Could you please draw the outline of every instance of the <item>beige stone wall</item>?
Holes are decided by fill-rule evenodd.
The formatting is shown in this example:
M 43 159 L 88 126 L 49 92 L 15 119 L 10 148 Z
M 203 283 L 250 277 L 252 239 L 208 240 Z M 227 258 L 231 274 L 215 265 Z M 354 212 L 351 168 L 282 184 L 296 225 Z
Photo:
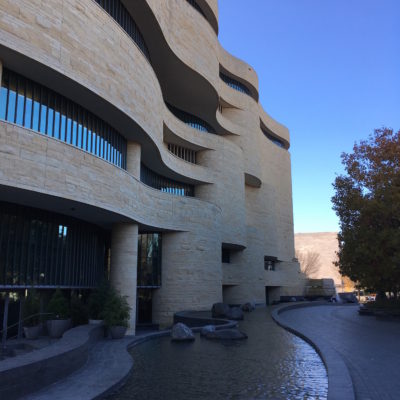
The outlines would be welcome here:
M 112 284 L 122 295 L 126 297 L 127 302 L 130 307 L 130 317 L 128 329 L 128 334 L 135 335 L 136 313 L 136 296 L 137 274 L 137 257 L 138 249 L 137 245 L 138 239 L 138 224 L 124 223 L 126 224 L 115 224 L 112 229 L 111 260 L 112 266 L 110 279 Z
M 56 140 L 8 123 L 0 122 L 0 185 L 5 188 L 17 188 L 24 193 L 39 195 L 57 204 L 79 203 L 94 215 L 98 212 L 99 223 L 111 220 L 116 224 L 128 223 L 163 231 L 162 287 L 154 291 L 154 322 L 169 324 L 174 312 L 183 309 L 207 309 L 214 302 L 223 300 L 234 303 L 250 300 L 265 302 L 265 286 L 282 287 L 281 293 L 297 292 L 302 284 L 298 277 L 298 265 L 292 262 L 294 255 L 290 157 L 287 150 L 279 148 L 267 139 L 260 130 L 260 120 L 277 136 L 289 144 L 289 131 L 266 114 L 258 102 L 258 78 L 252 67 L 230 55 L 220 45 L 214 29 L 193 7 L 179 0 L 148 0 L 145 4 L 152 12 L 163 39 L 157 46 L 169 47 L 164 52 L 188 75 L 196 73 L 203 93 L 217 109 L 218 97 L 224 105 L 222 113 L 215 109 L 216 135 L 197 131 L 176 118 L 165 105 L 158 75 L 136 45 L 110 16 L 92 0 L 50 0 L 46 1 L 0 0 L 0 40 L 4 65 L 16 68 L 15 59 L 19 58 L 18 71 L 54 89 L 74 87 L 69 93 L 70 97 L 99 115 L 116 128 L 128 139 L 127 172 L 92 155 Z M 141 159 L 156 163 L 168 175 L 196 185 L 196 198 L 182 198 L 147 187 L 139 181 Z M 187 162 L 168 152 L 166 144 L 170 138 L 198 151 L 198 165 Z M 219 79 L 220 66 L 251 89 L 252 97 L 236 91 Z M 232 264 L 221 265 L 221 243 L 241 246 L 245 249 L 232 252 Z M 264 255 L 277 256 L 280 261 L 278 270 L 270 273 L 264 270 Z M 136 240 L 133 232 L 128 229 L 126 241 L 122 237 L 123 228 L 114 231 L 114 240 L 126 245 Z M 126 294 L 137 279 L 133 276 L 118 284 Z M 118 258 L 112 267 L 124 277 L 128 272 Z M 204 0 L 209 9 L 217 19 L 217 0 Z M 262 183 L 260 187 L 245 185 L 245 174 Z M 135 256 L 130 254 L 130 264 Z

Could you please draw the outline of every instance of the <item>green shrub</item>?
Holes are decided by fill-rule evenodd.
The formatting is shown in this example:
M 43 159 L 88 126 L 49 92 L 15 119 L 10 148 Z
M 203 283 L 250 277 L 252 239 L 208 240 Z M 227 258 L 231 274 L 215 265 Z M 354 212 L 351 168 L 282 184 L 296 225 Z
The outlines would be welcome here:
M 67 300 L 64 296 L 61 290 L 58 288 L 54 293 L 49 303 L 47 308 L 47 312 L 53 314 L 53 316 L 50 316 L 50 319 L 68 319 L 70 316 L 70 308 Z
M 40 299 L 35 289 L 28 290 L 27 296 L 23 305 L 23 318 L 24 322 L 23 323 L 25 327 L 35 326 L 39 324 L 40 320 Z M 28 318 L 32 316 L 35 315 L 33 318 Z
M 90 295 L 88 304 L 89 312 L 89 318 L 98 320 L 100 319 L 104 319 L 104 315 L 103 315 L 106 303 L 110 290 L 110 286 L 108 282 L 104 281 L 99 287 L 92 291 Z
M 127 302 L 126 297 L 119 294 L 115 290 L 111 289 L 108 295 L 103 315 L 104 317 L 105 323 L 108 327 L 117 326 L 123 326 L 127 328 L 130 314 L 130 308 Z
M 71 315 L 73 327 L 74 326 L 87 324 L 88 322 L 88 308 L 83 302 L 80 296 L 74 293 L 73 293 L 71 297 Z

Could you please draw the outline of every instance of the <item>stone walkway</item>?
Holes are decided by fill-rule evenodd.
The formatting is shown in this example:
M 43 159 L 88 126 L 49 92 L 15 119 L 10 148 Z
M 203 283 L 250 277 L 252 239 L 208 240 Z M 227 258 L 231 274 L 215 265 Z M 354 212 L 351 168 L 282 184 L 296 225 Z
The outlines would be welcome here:
M 331 347 L 340 354 L 349 370 L 352 379 L 357 400 L 396 400 L 400 398 L 400 323 L 396 322 L 378 320 L 374 317 L 358 315 L 358 307 L 352 306 L 336 306 L 329 306 L 309 307 L 286 311 L 280 314 L 279 318 L 283 323 L 307 336 L 312 337 L 318 336 L 318 340 Z
M 94 345 L 90 351 L 87 363 L 81 368 L 61 381 L 56 382 L 40 391 L 22 398 L 25 400 L 86 400 L 93 399 L 115 390 L 123 384 L 133 365 L 133 359 L 126 350 L 128 345 L 146 340 L 150 336 L 157 336 L 165 333 L 159 332 L 157 334 L 151 333 L 141 333 L 134 337 L 127 337 L 121 340 L 101 340 Z

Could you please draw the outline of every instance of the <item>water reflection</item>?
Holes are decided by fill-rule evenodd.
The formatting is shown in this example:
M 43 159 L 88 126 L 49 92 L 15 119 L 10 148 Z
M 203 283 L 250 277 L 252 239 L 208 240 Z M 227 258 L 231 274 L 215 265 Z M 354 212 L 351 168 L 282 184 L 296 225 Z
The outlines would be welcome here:
M 177 400 L 200 399 L 283 399 L 313 399 L 318 400 L 327 398 L 327 374 L 322 362 L 314 350 L 305 342 L 280 328 L 271 319 L 265 307 L 245 316 L 246 320 L 240 323 L 240 329 L 247 333 L 249 337 L 247 341 L 231 343 L 221 343 L 204 339 L 197 336 L 194 343 L 172 343 L 168 337 L 147 342 L 132 349 L 131 353 L 135 361 L 132 375 L 123 389 L 111 398 L 116 400 L 135 399 L 170 399 Z

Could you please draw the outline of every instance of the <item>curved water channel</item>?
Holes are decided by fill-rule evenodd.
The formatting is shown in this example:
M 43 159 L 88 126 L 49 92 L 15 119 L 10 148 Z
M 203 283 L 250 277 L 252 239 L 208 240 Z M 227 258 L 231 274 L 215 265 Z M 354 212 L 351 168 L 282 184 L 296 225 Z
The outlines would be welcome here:
M 132 348 L 130 352 L 134 360 L 133 370 L 124 387 L 110 398 L 116 400 L 141 399 L 166 399 L 181 400 L 204 399 L 218 400 L 227 399 L 267 399 L 280 400 L 312 399 L 319 400 L 327 398 L 328 382 L 325 367 L 314 349 L 304 341 L 276 325 L 272 320 L 268 309 L 260 308 L 249 314 L 245 313 L 245 320 L 240 322 L 240 329 L 248 334 L 248 340 L 228 344 L 204 339 L 197 334 L 195 342 L 187 343 L 173 343 L 168 336 L 149 341 Z

